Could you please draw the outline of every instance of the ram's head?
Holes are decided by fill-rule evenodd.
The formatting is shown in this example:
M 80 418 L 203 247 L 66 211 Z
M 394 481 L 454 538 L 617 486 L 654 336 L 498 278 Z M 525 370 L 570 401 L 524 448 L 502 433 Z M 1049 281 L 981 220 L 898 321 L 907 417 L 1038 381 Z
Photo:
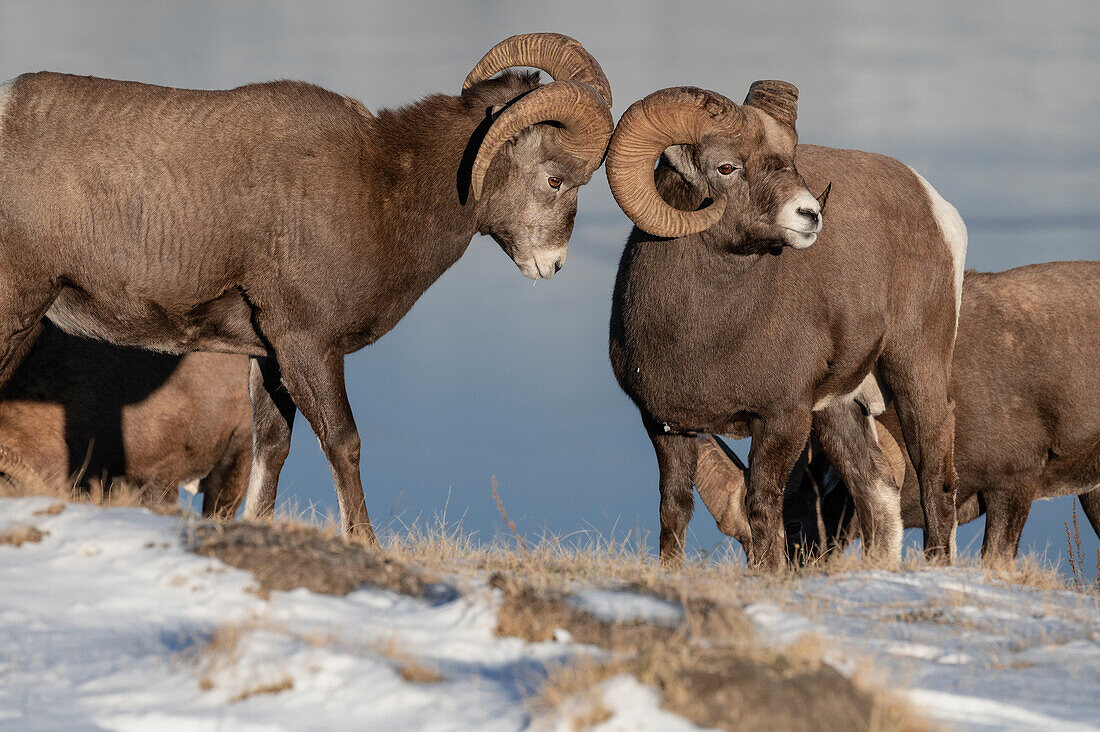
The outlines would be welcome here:
M 735 249 L 745 242 L 802 249 L 813 245 L 821 229 L 824 198 L 815 199 L 795 168 L 797 88 L 782 81 L 759 81 L 753 84 L 742 106 L 715 92 L 692 87 L 662 89 L 633 104 L 621 119 L 611 140 L 606 169 L 608 179 L 618 204 L 640 229 L 656 236 L 675 238 L 705 232 L 707 237 Z M 691 190 L 688 211 L 670 205 L 657 189 L 653 170 L 663 153 L 664 164 L 674 169 Z
M 510 67 L 534 67 L 548 72 L 555 81 L 537 87 L 500 106 L 487 110 L 489 125 L 474 160 L 470 177 L 470 192 L 477 203 L 479 232 L 492 236 L 526 276 L 535 280 L 552 277 L 564 263 L 576 213 L 578 192 L 602 162 L 613 127 L 610 86 L 597 61 L 576 40 L 559 34 L 542 33 L 514 36 L 495 46 L 472 70 L 464 83 L 465 90 Z

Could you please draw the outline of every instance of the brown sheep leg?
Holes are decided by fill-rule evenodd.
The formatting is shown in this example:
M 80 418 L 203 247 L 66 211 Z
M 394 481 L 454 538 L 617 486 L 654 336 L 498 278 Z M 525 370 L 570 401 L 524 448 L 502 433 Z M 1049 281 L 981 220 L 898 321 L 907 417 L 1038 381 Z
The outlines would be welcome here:
M 1013 560 L 1017 557 L 1019 544 L 1024 526 L 1028 517 L 1033 497 L 1038 494 L 1038 484 L 1032 476 L 1022 476 L 1016 479 L 1008 481 L 996 491 L 986 491 L 986 523 L 981 554 L 984 563 L 995 563 L 999 560 Z
M 660 563 L 666 567 L 677 568 L 683 565 L 686 530 L 693 512 L 694 500 L 692 489 L 697 457 L 696 437 L 677 434 L 665 434 L 660 426 L 649 430 L 659 467 L 660 508 L 659 512 L 660 524 L 659 549 Z
M 7 347 L 0 351 L 0 388 L 6 386 L 11 377 L 21 364 L 42 331 L 43 325 L 40 318 L 29 328 L 23 331 L 15 333 L 10 339 Z
M 7 305 L 5 301 L 16 300 L 11 305 L 20 312 L 0 316 L 0 389 L 5 387 L 24 359 L 41 332 L 43 327 L 42 320 L 56 296 L 53 292 L 38 300 L 33 307 L 21 298 L 11 298 L 5 297 L 4 287 L 0 286 L 0 307 Z
M 895 403 L 907 451 L 916 470 L 920 488 L 921 504 L 925 518 L 924 547 L 926 558 L 932 561 L 949 563 L 954 561 L 956 553 L 955 537 L 957 525 L 955 502 L 957 482 L 953 459 L 954 429 L 954 409 L 947 396 L 947 368 L 937 368 L 929 362 L 920 362 L 907 368 L 900 368 L 884 361 L 884 376 L 895 397 Z
M 26 355 L 42 330 L 42 319 L 57 297 L 59 289 L 48 281 L 36 282 L 34 278 L 21 278 L 14 280 L 8 275 L 0 273 L 0 389 L 7 385 L 13 374 L 23 361 Z
M 852 498 L 859 523 L 865 557 L 900 564 L 903 533 L 900 500 L 900 487 L 895 484 L 893 473 L 880 447 L 874 432 L 873 419 L 863 415 L 861 408 L 853 402 L 839 402 L 815 414 L 819 438 L 824 452 L 848 488 Z
M 779 569 L 784 565 L 786 544 L 783 519 L 783 503 L 785 486 L 808 441 L 812 420 L 809 410 L 790 412 L 772 417 L 754 419 L 749 460 L 749 470 L 746 501 L 751 537 L 751 547 L 747 553 L 749 565 L 767 569 Z
M 1097 536 L 1100 537 L 1100 488 L 1096 488 L 1086 493 L 1080 494 L 1078 498 L 1080 502 L 1084 513 Z
M 311 426 L 329 463 L 339 503 L 342 529 L 346 536 L 360 538 L 371 544 L 377 543 L 366 507 L 359 468 L 361 443 L 346 392 L 344 377 L 344 354 L 334 349 L 326 349 L 306 339 L 291 337 L 274 341 L 276 356 L 282 370 L 283 381 L 293 401 Z
M 224 455 L 209 475 L 202 479 L 199 486 L 203 493 L 203 501 L 202 512 L 204 516 L 231 519 L 235 516 L 246 495 L 248 487 L 252 460 L 251 435 L 242 435 L 234 434 Z
M 270 357 L 254 357 L 250 360 L 249 379 L 249 394 L 253 409 L 252 458 L 244 517 L 251 519 L 270 518 L 274 513 L 279 475 L 290 449 L 290 441 L 295 412 L 295 404 L 282 384 L 279 366 L 275 359 Z M 204 516 L 207 507 L 204 493 Z

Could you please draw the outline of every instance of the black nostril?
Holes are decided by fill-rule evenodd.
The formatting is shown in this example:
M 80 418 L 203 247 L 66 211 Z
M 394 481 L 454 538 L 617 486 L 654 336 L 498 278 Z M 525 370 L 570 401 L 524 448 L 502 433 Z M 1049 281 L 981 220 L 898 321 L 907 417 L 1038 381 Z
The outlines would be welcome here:
M 555 269 L 555 272 L 560 271 L 563 265 L 563 259 L 559 259 L 555 261 L 554 265 Z
M 803 208 L 798 208 L 796 212 L 805 217 L 809 218 L 812 222 L 816 223 L 819 219 L 819 213 L 813 209 Z

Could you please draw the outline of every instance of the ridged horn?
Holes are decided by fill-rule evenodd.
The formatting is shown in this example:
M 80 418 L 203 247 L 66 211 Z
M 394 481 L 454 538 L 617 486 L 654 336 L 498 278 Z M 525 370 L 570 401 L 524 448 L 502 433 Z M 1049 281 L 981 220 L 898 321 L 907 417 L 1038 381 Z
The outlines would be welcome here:
M 728 98 L 714 92 L 694 87 L 676 87 L 657 91 L 633 104 L 622 116 L 611 139 L 606 164 L 606 172 L 611 189 L 619 206 L 638 227 L 654 235 L 664 237 L 682 237 L 711 228 L 721 217 L 726 204 L 725 197 L 716 197 L 711 205 L 695 211 L 682 211 L 667 204 L 657 191 L 654 176 L 655 163 L 665 148 L 680 144 L 698 144 L 707 136 L 718 133 L 736 134 L 744 124 L 744 112 Z
M 905 486 L 906 464 L 905 457 L 900 446 L 891 433 L 882 423 L 876 420 L 875 425 L 880 447 L 891 469 L 893 478 L 899 489 Z
M 777 120 L 789 126 L 792 130 L 796 129 L 798 92 L 797 87 L 787 82 L 776 80 L 760 80 L 752 84 L 744 102 L 745 106 L 752 106 L 765 112 Z
M 519 66 L 537 68 L 545 71 L 556 80 L 570 80 L 587 84 L 599 93 L 607 107 L 613 106 L 610 85 L 599 63 L 578 41 L 566 35 L 555 33 L 530 33 L 512 36 L 494 46 L 475 66 L 464 81 L 463 90 L 489 78 L 502 70 Z
M 524 129 L 537 123 L 552 122 L 561 126 L 556 131 L 560 143 L 567 152 L 585 161 L 588 172 L 594 171 L 602 162 L 614 125 L 609 109 L 598 92 L 586 83 L 565 80 L 539 87 L 514 102 L 501 113 L 488 130 L 480 146 L 471 171 L 471 191 L 476 201 L 480 199 L 485 176 L 494 157 L 509 140 Z
M 750 538 L 750 532 L 744 505 L 744 497 L 746 485 L 745 468 L 731 451 L 725 450 L 716 437 L 700 433 L 697 437 L 698 456 L 695 477 L 695 485 L 706 508 L 715 519 L 719 530 L 746 545 Z
M 0 470 L 16 488 L 30 493 L 39 494 L 50 493 L 43 479 L 25 460 L 19 453 L 4 445 L 0 445 Z

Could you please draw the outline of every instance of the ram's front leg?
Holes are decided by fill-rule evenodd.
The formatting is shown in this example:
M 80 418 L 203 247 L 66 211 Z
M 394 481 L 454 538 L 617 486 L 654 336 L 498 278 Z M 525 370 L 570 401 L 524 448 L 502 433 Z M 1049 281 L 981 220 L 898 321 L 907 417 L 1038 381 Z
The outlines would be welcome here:
M 683 565 L 686 531 L 693 511 L 694 499 L 692 489 L 697 457 L 696 440 L 694 436 L 665 433 L 661 427 L 651 428 L 647 425 L 657 458 L 659 470 L 660 508 L 660 528 L 659 547 L 661 564 L 667 567 L 677 568 Z
M 788 477 L 795 466 L 809 438 L 812 420 L 811 412 L 807 409 L 790 411 L 756 419 L 753 426 L 749 462 L 749 471 L 746 494 L 746 504 L 750 528 L 751 540 L 747 553 L 749 565 L 766 569 L 779 569 L 784 563 L 786 544 L 783 523 L 783 496 Z

